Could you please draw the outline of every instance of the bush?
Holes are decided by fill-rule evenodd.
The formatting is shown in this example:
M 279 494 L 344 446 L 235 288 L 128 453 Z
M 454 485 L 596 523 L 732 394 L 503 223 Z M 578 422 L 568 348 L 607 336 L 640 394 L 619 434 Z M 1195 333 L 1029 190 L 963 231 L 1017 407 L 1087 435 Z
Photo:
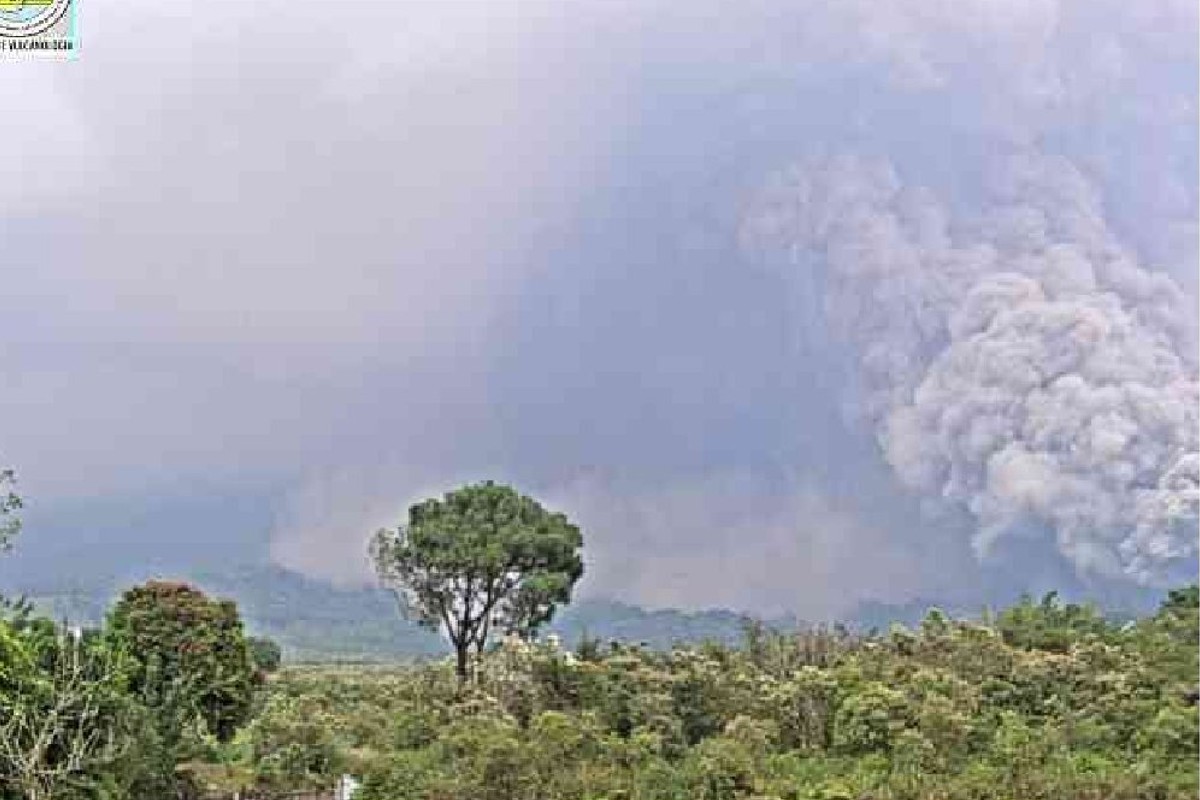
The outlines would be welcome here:
M 1152 617 L 1118 629 L 1077 608 L 1025 602 L 1007 617 L 1004 630 L 931 613 L 919 629 L 859 640 L 834 635 L 754 633 L 748 651 L 717 647 L 661 653 L 625 646 L 589 650 L 586 661 L 560 651 L 554 643 L 511 643 L 484 656 L 474 685 L 460 687 L 447 664 L 391 668 L 283 668 L 268 684 L 269 699 L 244 737 L 248 748 L 226 751 L 229 758 L 244 758 L 275 789 L 327 785 L 335 771 L 351 763 L 364 772 L 363 800 L 598 800 L 875 798 L 879 800 L 1182 799 L 1197 796 L 1198 711 L 1180 688 L 1197 685 L 1198 664 L 1190 596 L 1183 593 Z

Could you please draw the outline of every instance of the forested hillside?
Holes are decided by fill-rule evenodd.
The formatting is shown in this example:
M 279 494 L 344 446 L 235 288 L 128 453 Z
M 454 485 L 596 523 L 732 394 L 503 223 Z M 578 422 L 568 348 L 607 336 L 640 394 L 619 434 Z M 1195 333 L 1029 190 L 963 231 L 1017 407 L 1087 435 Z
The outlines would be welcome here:
M 382 589 L 341 588 L 277 567 L 250 566 L 223 571 L 191 571 L 183 577 L 212 593 L 235 600 L 249 631 L 280 643 L 287 661 L 345 661 L 384 662 L 425 658 L 446 653 L 446 643 L 436 635 L 399 617 L 394 596 Z M 688 612 L 670 609 L 648 610 L 629 603 L 599 599 L 581 599 L 564 608 L 548 627 L 569 647 L 588 636 L 668 649 L 673 645 L 714 641 L 735 645 L 740 640 L 747 615 L 722 609 Z M 118 590 L 115 586 L 94 583 L 79 585 L 43 581 L 26 592 L 40 610 L 52 617 L 86 625 L 99 623 Z M 939 604 L 929 600 L 896 605 L 867 601 L 836 620 L 816 620 L 840 623 L 863 634 L 873 629 L 885 630 L 893 623 L 912 625 L 920 621 L 928 607 Z M 785 631 L 805 622 L 792 615 L 765 620 L 768 626 Z M 1129 618 L 1136 609 L 1106 609 L 1113 618 Z M 976 617 L 982 612 L 981 608 L 953 609 L 958 615 Z
M 197 573 L 193 582 L 216 594 L 236 600 L 250 632 L 271 638 L 282 646 L 286 659 L 295 662 L 349 661 L 364 662 L 390 662 L 444 655 L 447 645 L 439 636 L 399 617 L 392 594 L 378 589 L 342 589 L 280 569 L 247 569 L 227 574 Z M 740 639 L 747 615 L 727 610 L 688 612 L 676 610 L 647 610 L 634 605 L 608 600 L 582 600 L 564 609 L 549 628 L 571 647 L 587 636 L 644 644 L 657 649 L 668 649 L 675 644 L 715 641 L 734 643 Z M 110 589 L 37 589 L 27 596 L 42 611 L 53 618 L 97 625 L 112 597 Z M 872 619 L 885 618 L 900 620 L 909 609 L 872 608 Z M 770 621 L 774 627 L 792 627 L 797 620 L 789 617 Z

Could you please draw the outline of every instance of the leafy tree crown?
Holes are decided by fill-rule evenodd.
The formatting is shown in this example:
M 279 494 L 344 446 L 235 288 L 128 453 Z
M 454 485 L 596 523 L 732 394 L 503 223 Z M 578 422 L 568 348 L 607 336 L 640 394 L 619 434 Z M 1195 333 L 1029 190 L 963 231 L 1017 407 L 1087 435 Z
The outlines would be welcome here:
M 256 682 L 256 672 L 235 603 L 230 601 L 213 599 L 189 584 L 166 581 L 151 581 L 127 590 L 109 614 L 108 636 L 134 658 L 131 688 L 150 706 L 184 716 L 198 716 L 218 739 L 227 740 L 249 716 Z
M 406 526 L 378 531 L 372 542 L 372 556 L 382 581 L 395 591 L 407 616 L 428 627 L 445 629 L 459 652 L 473 644 L 481 650 L 493 628 L 528 637 L 552 617 L 558 605 L 569 601 L 572 588 L 583 572 L 581 531 L 561 513 L 548 511 L 532 498 L 520 494 L 512 488 L 489 481 L 467 486 L 411 506 Z

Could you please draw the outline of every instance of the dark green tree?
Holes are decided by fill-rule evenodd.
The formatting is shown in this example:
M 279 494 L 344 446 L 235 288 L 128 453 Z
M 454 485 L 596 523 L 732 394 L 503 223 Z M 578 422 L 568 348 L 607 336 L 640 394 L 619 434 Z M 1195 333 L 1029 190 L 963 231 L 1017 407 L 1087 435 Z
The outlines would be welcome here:
M 397 594 L 403 614 L 428 628 L 443 628 L 455 650 L 460 681 L 468 678 L 471 650 L 481 654 L 493 629 L 528 637 L 552 617 L 558 605 L 569 601 L 572 588 L 583 572 L 581 532 L 563 514 L 548 511 L 536 501 L 508 487 L 488 481 L 453 490 L 440 499 L 429 499 L 410 507 L 407 525 L 378 531 L 371 544 L 371 554 L 381 580 Z
M 1039 603 L 1026 596 L 1016 605 L 1002 612 L 997 619 L 997 626 L 1006 642 L 1015 647 L 1066 653 L 1074 642 L 1086 633 L 1102 637 L 1109 633 L 1109 627 L 1100 611 L 1093 606 L 1062 602 L 1054 591 L 1044 595 Z
M 221 741 L 227 741 L 250 716 L 257 675 L 235 603 L 210 598 L 198 589 L 184 583 L 153 581 L 128 589 L 109 614 L 107 636 L 134 660 L 130 676 L 131 690 L 175 729 L 198 719 Z
M 258 669 L 265 673 L 270 673 L 278 670 L 282 662 L 282 652 L 280 647 L 274 640 L 264 637 L 248 637 L 246 641 L 254 664 Z

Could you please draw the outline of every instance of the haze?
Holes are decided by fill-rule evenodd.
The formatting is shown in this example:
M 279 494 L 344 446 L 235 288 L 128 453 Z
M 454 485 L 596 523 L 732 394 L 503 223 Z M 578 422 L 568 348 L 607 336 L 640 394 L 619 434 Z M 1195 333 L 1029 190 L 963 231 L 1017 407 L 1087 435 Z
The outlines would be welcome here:
M 165 3 L 82 2 L 83 53 L 78 63 L 7 65 L 1 72 L 0 222 L 1 462 L 17 468 L 29 509 L 6 576 L 47 572 L 64 552 L 83 562 L 102 551 L 132 564 L 268 560 L 346 585 L 370 581 L 363 543 L 376 526 L 398 523 L 409 501 L 477 477 L 506 480 L 579 518 L 588 545 L 584 593 L 647 604 L 834 615 L 865 599 L 949 598 L 960 602 L 1065 585 L 1097 597 L 1124 597 L 1197 571 L 1197 9 L 1191 1 L 636 2 Z

